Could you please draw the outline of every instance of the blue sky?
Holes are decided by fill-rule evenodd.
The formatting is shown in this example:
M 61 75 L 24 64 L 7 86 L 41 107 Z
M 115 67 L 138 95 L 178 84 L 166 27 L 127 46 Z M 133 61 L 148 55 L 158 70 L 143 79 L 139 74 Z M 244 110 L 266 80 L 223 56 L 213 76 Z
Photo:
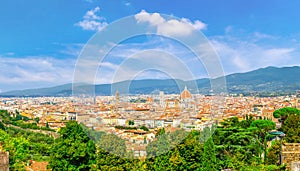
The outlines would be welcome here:
M 267 66 L 287 66 L 300 65 L 300 24 L 299 20 L 300 12 L 300 1 L 294 0 L 284 2 L 280 0 L 247 0 L 243 1 L 237 0 L 211 0 L 207 1 L 195 0 L 184 1 L 180 0 L 169 1 L 165 0 L 108 0 L 45 0 L 41 1 L 33 0 L 11 0 L 0 2 L 0 91 L 7 91 L 11 90 L 52 86 L 72 82 L 74 69 L 78 55 L 84 46 L 95 33 L 123 17 L 139 14 L 143 12 L 150 15 L 154 13 L 171 15 L 185 20 L 206 36 L 219 55 L 225 74 L 248 71 Z M 134 39 L 118 46 L 103 62 L 103 67 L 95 83 L 111 83 L 114 71 L 122 61 L 119 57 L 129 57 L 140 51 L 148 49 L 158 49 L 166 51 L 180 51 L 179 45 L 175 42 L 170 42 L 157 37 L 148 37 L 140 39 Z M 188 63 L 188 59 L 183 59 L 195 75 L 195 78 L 206 77 L 202 64 Z M 164 78 L 162 75 L 144 72 L 138 78 Z M 186 51 L 183 56 L 190 54 Z

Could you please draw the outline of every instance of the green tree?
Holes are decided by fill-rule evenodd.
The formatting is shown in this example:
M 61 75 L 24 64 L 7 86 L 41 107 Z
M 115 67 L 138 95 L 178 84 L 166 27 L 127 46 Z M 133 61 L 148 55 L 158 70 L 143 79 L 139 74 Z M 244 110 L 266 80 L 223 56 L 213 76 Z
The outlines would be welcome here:
M 22 120 L 22 116 L 20 114 L 16 114 L 16 120 Z
M 116 135 L 112 134 L 106 134 L 102 135 L 98 143 L 99 148 L 100 148 L 108 152 L 109 153 L 117 155 L 117 156 L 126 157 L 126 147 L 125 140 L 124 140 L 120 138 Z
M 9 161 L 10 169 L 13 170 L 24 170 L 24 163 L 28 160 L 29 160 L 30 155 L 29 154 L 29 148 L 30 144 L 28 140 L 23 137 L 18 137 L 16 138 L 12 137 L 4 131 L 2 130 L 0 130 L 0 142 L 2 142 L 4 147 L 4 150 L 9 152 Z
M 146 148 L 147 153 L 147 157 L 151 157 L 158 156 L 164 154 L 168 152 L 182 142 L 187 135 L 187 133 L 183 130 L 178 130 L 174 132 L 168 132 L 166 133 L 164 128 L 161 128 L 156 134 L 156 140 L 149 143 Z
M 5 130 L 6 130 L 6 128 L 4 124 L 3 125 L 2 121 L 0 121 L 0 129 Z
M 201 133 L 200 132 L 199 141 L 202 143 L 204 143 L 212 136 L 213 132 L 209 127 L 205 127 Z
M 113 134 L 105 134 L 103 135 L 102 135 L 97 145 L 98 145 L 97 154 L 96 164 L 96 168 L 100 170 L 109 170 L 113 171 L 117 170 L 133 170 L 138 162 L 137 160 L 133 159 L 133 154 L 132 152 L 128 152 L 126 151 L 126 147 L 125 140 L 124 140 Z
M 224 121 L 220 123 L 220 124 L 222 128 L 235 127 L 239 126 L 239 121 L 237 117 L 231 117 L 233 118 L 224 119 Z
M 166 151 L 163 152 L 165 153 L 159 153 L 155 156 L 151 156 L 148 150 L 149 150 L 147 146 L 147 153 L 148 157 L 145 161 L 142 169 L 145 170 L 196 170 L 200 168 L 201 167 L 203 150 L 203 144 L 202 144 L 198 141 L 199 137 L 198 138 L 199 132 L 195 131 L 193 131 L 187 135 L 180 132 L 170 134 L 170 133 L 165 134 L 163 135 L 167 136 L 171 141 L 173 136 L 177 136 L 180 137 L 181 141 L 174 140 L 178 142 L 177 143 L 176 146 L 171 146 L 169 145 L 170 148 Z M 185 138 L 179 136 L 184 135 L 185 135 Z M 159 148 L 156 150 L 159 151 Z
M 112 171 L 135 170 L 132 168 L 135 168 L 138 162 L 138 160 L 131 158 L 123 157 L 116 154 L 111 153 L 101 148 L 98 148 L 97 153 L 97 157 L 96 161 L 95 170 Z
M 213 171 L 218 170 L 216 155 L 217 155 L 215 148 L 215 146 L 212 138 L 209 138 L 205 143 L 204 145 L 202 161 L 202 167 L 204 171 Z
M 16 170 L 23 169 L 24 167 L 23 163 L 30 159 L 29 147 L 30 145 L 29 141 L 22 137 L 18 137 L 20 138 L 12 138 L 11 141 L 7 147 L 8 150 L 9 148 L 10 156 L 10 165 L 12 166 L 12 170 Z
M 256 120 L 251 123 L 250 127 L 257 128 L 256 131 L 258 134 L 258 135 L 261 139 L 261 143 L 263 144 L 264 150 L 264 163 L 266 163 L 267 144 L 267 138 L 266 140 L 269 131 L 275 129 L 276 125 L 273 121 L 269 120 Z
M 149 131 L 149 129 L 145 126 L 144 125 L 139 128 L 145 131 Z
M 134 125 L 134 123 L 135 125 L 134 120 L 129 120 L 128 125 Z
M 246 115 L 246 119 L 241 121 L 240 120 L 239 126 L 243 128 L 249 128 L 251 124 L 254 120 L 253 116 L 251 114 L 250 116 Z
M 40 119 L 41 118 L 37 117 L 33 119 L 35 120 L 37 124 L 39 123 Z
M 201 167 L 203 152 L 203 143 L 199 142 L 199 139 L 200 131 L 193 131 L 187 135 L 186 138 L 184 138 L 183 142 L 176 146 L 178 149 L 180 153 L 180 157 L 182 158 L 184 167 L 185 168 L 181 170 L 196 170 Z
M 283 171 L 287 170 L 285 168 L 285 166 L 268 165 L 261 165 L 259 166 L 245 166 L 240 169 L 242 171 Z
M 273 114 L 274 118 L 279 118 L 280 120 L 281 123 L 282 121 L 282 124 L 289 115 L 294 114 L 298 115 L 300 114 L 300 110 L 296 108 L 288 107 L 284 107 L 286 108 L 282 108 L 274 111 Z
M 266 133 L 271 130 L 275 129 L 276 124 L 273 121 L 269 120 L 256 120 L 252 122 L 250 126 L 250 127 L 254 127 L 259 128 L 259 129 L 261 132 L 262 133 Z
M 82 123 L 80 124 L 85 132 L 88 136 L 89 137 L 96 143 L 100 140 L 101 136 L 105 134 L 105 132 L 99 131 L 94 130 L 93 128 L 91 129 L 87 127 L 83 124 Z
M 89 170 L 94 162 L 95 160 L 95 145 L 93 141 L 88 137 L 82 127 L 75 121 L 69 121 L 64 128 L 59 131 L 60 137 L 56 139 L 52 148 L 51 153 L 49 165 L 53 171 L 58 170 Z
M 277 165 L 279 164 L 280 148 L 280 141 L 274 141 L 274 144 L 273 142 L 271 146 L 267 151 L 267 159 L 266 161 L 268 165 Z
M 216 146 L 217 156 L 219 169 L 224 169 L 231 168 L 236 170 L 240 170 L 242 166 L 247 165 L 255 165 L 261 161 L 260 156 L 261 151 L 263 146 L 260 143 L 258 138 L 257 133 L 258 128 L 254 127 L 255 128 L 249 128 L 251 124 L 254 120 L 250 117 L 244 121 L 240 121 L 233 119 L 225 120 L 226 124 L 221 122 L 219 127 L 213 133 L 212 137 Z
M 156 140 L 149 143 L 146 148 L 147 153 L 147 157 L 151 157 L 158 156 L 164 154 L 169 151 L 172 147 L 169 137 L 167 134 L 162 134 L 158 136 Z
M 281 128 L 284 133 L 286 134 L 285 139 L 287 142 L 292 143 L 300 143 L 300 115 L 292 114 L 290 114 L 284 122 L 284 123 Z
M 165 128 L 160 128 L 156 133 L 155 137 L 156 136 L 157 137 L 161 135 L 165 134 Z

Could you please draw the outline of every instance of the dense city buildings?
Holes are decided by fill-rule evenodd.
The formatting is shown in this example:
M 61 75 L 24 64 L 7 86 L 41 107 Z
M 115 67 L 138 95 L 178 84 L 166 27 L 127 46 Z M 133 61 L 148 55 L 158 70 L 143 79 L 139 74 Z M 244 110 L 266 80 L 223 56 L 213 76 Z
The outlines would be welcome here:
M 117 90 L 114 96 L 80 97 L 22 97 L 0 98 L 0 110 L 5 111 L 14 118 L 22 117 L 22 123 L 35 124 L 41 129 L 39 130 L 29 128 L 17 127 L 11 123 L 5 122 L 7 127 L 11 129 L 17 128 L 21 130 L 28 129 L 33 132 L 40 133 L 55 139 L 59 137 L 58 131 L 68 128 L 67 124 L 71 121 L 85 125 L 83 128 L 85 136 L 87 136 L 105 150 L 110 153 L 119 155 L 124 157 L 122 153 L 110 151 L 105 147 L 109 148 L 120 140 L 124 143 L 122 146 L 129 156 L 143 161 L 153 154 L 151 148 L 157 149 L 156 153 L 159 157 L 160 153 L 167 154 L 166 151 L 160 151 L 160 146 L 155 146 L 155 142 L 161 142 L 160 135 L 162 130 L 169 135 L 175 135 L 176 139 L 171 144 L 167 145 L 166 150 L 183 141 L 187 133 L 203 132 L 205 134 L 206 128 L 211 128 L 218 124 L 220 127 L 231 118 L 241 123 L 251 116 L 252 122 L 259 121 L 272 121 L 274 127 L 268 131 L 280 128 L 281 124 L 278 119 L 273 116 L 274 111 L 286 107 L 290 107 L 299 108 L 299 99 L 297 95 L 289 96 L 265 97 L 246 96 L 233 94 L 231 95 L 210 95 L 192 94 L 186 86 L 180 94 L 166 94 L 162 91 L 148 95 L 122 95 Z M 287 164 L 288 168 L 294 167 L 295 163 L 293 159 L 298 153 L 291 152 L 285 150 L 286 143 L 283 143 L 284 149 L 282 153 L 282 161 Z M 29 164 L 31 168 L 46 168 L 48 161 L 39 162 L 33 161 Z M 272 148 L 272 141 L 268 141 L 265 148 Z M 240 129 L 240 131 L 248 131 L 251 129 Z M 98 132 L 95 134 L 91 134 L 90 130 Z M 101 139 L 96 140 L 99 134 Z M 232 129 L 224 128 L 224 131 Z
M 116 92 L 115 96 L 100 96 L 92 98 L 70 97 L 32 97 L 0 98 L 0 109 L 7 110 L 13 114 L 17 113 L 30 119 L 39 118 L 38 126 L 48 126 L 53 129 L 58 129 L 64 126 L 67 121 L 71 120 L 75 120 L 94 130 L 114 134 L 121 138 L 126 140 L 128 148 L 134 151 L 135 156 L 146 156 L 145 148 L 147 144 L 153 141 L 157 132 L 160 128 L 164 128 L 170 132 L 182 129 L 187 131 L 194 130 L 202 130 L 206 127 L 210 127 L 213 124 L 217 124 L 230 117 L 238 117 L 239 121 L 251 115 L 255 118 L 265 118 L 275 121 L 279 127 L 277 119 L 273 118 L 273 112 L 279 108 L 288 107 L 298 107 L 299 105 L 297 96 L 283 97 L 269 97 L 263 98 L 257 97 L 229 96 L 208 96 L 197 94 L 191 94 L 187 87 L 179 94 L 164 94 L 164 92 L 160 92 L 156 95 L 131 95 L 124 96 Z

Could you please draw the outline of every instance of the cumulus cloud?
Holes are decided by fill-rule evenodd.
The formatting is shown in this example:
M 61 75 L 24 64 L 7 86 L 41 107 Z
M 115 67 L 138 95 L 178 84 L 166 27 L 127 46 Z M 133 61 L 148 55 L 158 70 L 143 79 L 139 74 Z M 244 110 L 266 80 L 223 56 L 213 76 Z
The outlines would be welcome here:
M 188 19 L 184 18 L 178 19 L 179 20 L 173 19 L 169 19 L 169 20 L 164 18 L 158 13 L 152 13 L 154 14 L 149 13 L 144 10 L 141 11 L 141 12 L 135 15 L 135 19 L 136 19 L 138 23 L 148 23 L 152 26 L 156 27 L 158 35 L 159 34 L 161 34 L 171 36 L 185 36 L 190 35 L 193 31 L 194 30 L 201 30 L 206 29 L 207 25 L 201 21 L 197 20 L 193 22 Z
M 75 24 L 75 25 L 80 27 L 85 30 L 97 31 L 101 30 L 106 26 L 108 25 L 105 18 L 98 15 L 98 14 L 100 11 L 100 7 L 96 6 L 94 9 L 87 11 L 85 15 L 83 16 L 83 20 Z
M 82 18 L 89 20 L 93 20 L 93 19 L 97 20 L 101 19 L 101 17 L 96 15 L 96 13 L 100 11 L 100 9 L 98 6 L 93 9 L 88 11 L 87 11 L 84 17 Z

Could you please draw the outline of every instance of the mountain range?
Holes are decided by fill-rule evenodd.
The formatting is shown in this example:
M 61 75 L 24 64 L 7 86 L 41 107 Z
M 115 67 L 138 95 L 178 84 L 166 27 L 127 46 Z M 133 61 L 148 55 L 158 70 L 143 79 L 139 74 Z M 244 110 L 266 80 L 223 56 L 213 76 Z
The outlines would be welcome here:
M 186 85 L 192 93 L 196 93 L 207 94 L 211 93 L 210 79 L 204 78 L 195 80 L 185 81 L 178 79 L 172 80 L 174 79 L 148 79 L 142 80 L 124 81 L 111 84 L 87 85 L 83 85 L 79 84 L 75 85 L 69 84 L 61 85 L 53 87 L 34 89 L 18 90 L 0 93 L 0 96 L 5 97 L 17 97 L 40 96 L 72 96 L 72 87 L 75 87 L 80 92 L 92 88 L 96 95 L 113 95 L 117 90 L 121 93 L 125 92 L 128 94 L 158 94 L 160 90 L 167 94 L 177 94 L 181 92 Z M 233 94 L 261 94 L 265 93 L 270 94 L 291 93 L 300 90 L 300 66 L 294 66 L 292 67 L 270 67 L 262 68 L 248 72 L 225 75 L 227 92 Z

